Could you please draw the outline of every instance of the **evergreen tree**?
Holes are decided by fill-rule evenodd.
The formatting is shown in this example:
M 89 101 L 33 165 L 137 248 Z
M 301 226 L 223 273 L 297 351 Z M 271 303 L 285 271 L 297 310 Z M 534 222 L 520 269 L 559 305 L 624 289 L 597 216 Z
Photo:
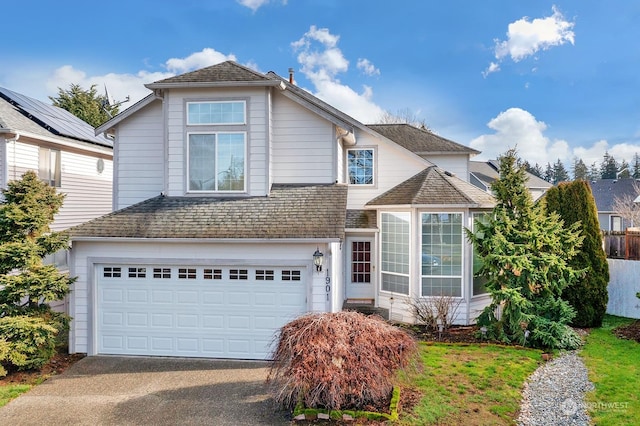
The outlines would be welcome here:
M 89 90 L 84 90 L 79 84 L 71 84 L 68 90 L 58 88 L 58 97 L 49 97 L 53 105 L 62 108 L 66 110 L 95 128 L 106 122 L 112 117 L 117 114 L 119 109 L 117 105 L 110 105 L 109 101 L 105 95 L 98 95 L 96 85 L 92 85 Z
M 556 185 L 561 182 L 568 181 L 569 179 L 569 175 L 560 159 L 557 159 L 556 163 L 554 163 L 553 168 L 553 179 L 552 184 Z
M 589 170 L 585 163 L 580 159 L 576 158 L 573 163 L 573 168 L 572 172 L 573 176 L 573 180 L 583 180 L 585 181 L 589 180 Z
M 606 151 L 603 157 L 603 161 L 600 166 L 600 175 L 601 179 L 616 179 L 618 170 L 618 167 L 616 161 L 613 156 L 612 156 Z
M 550 183 L 553 183 L 555 179 L 553 166 L 549 163 L 547 163 L 544 173 L 543 179 Z
M 619 179 L 626 179 L 631 177 L 631 172 L 629 168 L 629 165 L 626 160 L 623 159 L 620 164 L 620 166 L 618 170 L 617 177 Z
M 589 177 L 589 181 L 597 181 L 601 179 L 601 175 L 598 167 L 595 161 L 590 165 L 588 177 Z
M 561 296 L 576 310 L 576 316 L 571 323 L 575 326 L 582 327 L 600 327 L 605 314 L 608 300 L 608 293 L 609 271 L 606 256 L 602 244 L 602 236 L 598 220 L 597 209 L 589 184 L 584 181 L 575 181 L 570 183 L 564 183 L 549 189 L 545 196 L 547 211 L 558 213 L 566 225 L 577 223 L 581 224 L 581 234 L 584 239 L 579 251 L 568 264 L 577 270 L 585 270 L 586 274 L 564 290 Z
M 640 156 L 636 152 L 634 155 L 633 162 L 633 166 L 632 177 L 635 179 L 640 179 Z
M 507 342 L 515 341 L 539 347 L 562 348 L 576 348 L 581 340 L 568 325 L 575 315 L 575 311 L 560 297 L 563 290 L 582 274 L 567 263 L 576 254 L 582 240 L 576 224 L 565 229 L 557 213 L 547 214 L 541 203 L 534 203 L 525 185 L 526 177 L 524 169 L 518 165 L 515 150 L 509 150 L 500 160 L 500 178 L 493 182 L 491 188 L 498 202 L 486 222 L 475 221 L 475 232 L 467 231 L 467 235 L 483 264 L 477 274 L 486 278 L 486 287 L 491 297 L 491 304 L 484 309 L 478 319 L 478 325 L 486 327 L 488 336 Z
M 9 360 L 17 368 L 33 368 L 45 363 L 55 354 L 55 337 L 67 324 L 67 318 L 51 311 L 47 303 L 62 299 L 69 291 L 70 284 L 75 280 L 57 270 L 55 266 L 42 264 L 44 257 L 68 246 L 66 235 L 50 231 L 50 225 L 62 204 L 64 196 L 38 178 L 34 171 L 27 171 L 20 180 L 9 182 L 7 189 L 3 190 L 4 199 L 0 207 L 0 330 L 9 345 Z

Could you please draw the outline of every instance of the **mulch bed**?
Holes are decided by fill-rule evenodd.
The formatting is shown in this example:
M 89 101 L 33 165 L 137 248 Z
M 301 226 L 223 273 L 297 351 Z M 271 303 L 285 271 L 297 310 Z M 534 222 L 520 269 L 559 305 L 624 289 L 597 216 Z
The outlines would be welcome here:
M 618 337 L 624 339 L 633 340 L 640 343 L 640 320 L 636 320 L 630 324 L 618 327 L 612 331 Z
M 76 354 L 58 353 L 53 357 L 51 361 L 44 365 L 41 369 L 24 371 L 10 370 L 6 376 L 0 379 L 0 386 L 12 384 L 35 384 L 40 380 L 45 379 L 51 376 L 60 374 L 73 364 L 85 356 L 82 354 Z

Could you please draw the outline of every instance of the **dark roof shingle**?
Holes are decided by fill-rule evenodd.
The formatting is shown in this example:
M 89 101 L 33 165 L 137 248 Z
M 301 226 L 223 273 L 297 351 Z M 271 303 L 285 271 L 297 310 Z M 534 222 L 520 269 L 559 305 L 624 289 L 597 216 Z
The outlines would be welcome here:
M 72 240 L 100 237 L 125 238 L 208 239 L 315 239 L 344 239 L 346 215 L 347 185 L 274 185 L 269 196 L 240 198 L 186 197 L 172 197 L 158 196 L 75 227 L 69 230 Z
M 424 129 L 420 129 L 408 124 L 375 124 L 366 126 L 371 129 L 407 149 L 418 155 L 451 153 L 470 154 L 478 154 L 481 152 L 439 136 L 432 133 Z
M 233 61 L 226 61 L 221 63 L 176 76 L 170 77 L 147 85 L 147 87 L 152 88 L 158 85 L 176 84 L 185 83 L 247 82 L 271 82 L 273 81 L 262 74 L 248 68 Z
M 377 228 L 377 221 L 376 212 L 371 210 L 347 210 L 346 221 L 346 229 L 373 229 Z
M 405 181 L 367 203 L 367 206 L 406 205 L 435 205 L 439 206 L 448 205 L 452 207 L 485 207 L 490 208 L 494 206 L 495 200 L 493 196 L 471 184 L 433 165 Z
M 615 212 L 614 206 L 616 198 L 621 198 L 626 195 L 630 196 L 634 198 L 638 195 L 636 188 L 640 185 L 640 181 L 632 178 L 628 178 L 624 179 L 603 179 L 596 181 L 589 182 L 593 196 L 595 200 L 598 212 Z

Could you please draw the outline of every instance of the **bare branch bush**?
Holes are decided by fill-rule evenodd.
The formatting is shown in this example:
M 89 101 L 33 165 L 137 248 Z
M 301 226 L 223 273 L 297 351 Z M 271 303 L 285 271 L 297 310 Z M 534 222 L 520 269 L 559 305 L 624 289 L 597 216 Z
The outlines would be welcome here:
M 438 322 L 440 322 L 445 330 L 449 328 L 453 323 L 458 314 L 462 299 L 453 296 L 439 295 L 441 296 L 421 297 L 417 297 L 409 298 L 407 302 L 418 323 L 425 325 L 427 329 L 436 331 L 438 328 Z
M 281 327 L 277 345 L 270 368 L 267 381 L 275 402 L 292 411 L 300 401 L 308 408 L 341 409 L 352 409 L 359 410 L 378 405 L 389 398 L 393 387 L 392 381 L 397 370 L 409 366 L 417 353 L 416 343 L 406 332 L 387 323 L 379 317 L 365 315 L 355 312 L 340 312 L 336 313 L 314 313 L 305 315 Z
M 633 194 L 625 194 L 621 196 L 615 196 L 613 202 L 613 210 L 617 213 L 634 227 L 640 226 L 640 205 L 635 201 L 638 196 L 640 196 L 640 184 L 634 181 L 633 186 L 634 191 Z

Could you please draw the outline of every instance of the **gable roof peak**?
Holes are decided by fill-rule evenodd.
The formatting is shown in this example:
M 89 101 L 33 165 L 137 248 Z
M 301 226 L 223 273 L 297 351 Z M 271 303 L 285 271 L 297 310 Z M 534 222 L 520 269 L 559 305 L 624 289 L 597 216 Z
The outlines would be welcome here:
M 231 60 L 228 60 L 223 62 L 203 68 L 182 74 L 164 79 L 146 85 L 144 86 L 150 89 L 197 86 L 195 87 L 237 84 L 265 86 L 276 85 L 274 81 L 263 74 Z

